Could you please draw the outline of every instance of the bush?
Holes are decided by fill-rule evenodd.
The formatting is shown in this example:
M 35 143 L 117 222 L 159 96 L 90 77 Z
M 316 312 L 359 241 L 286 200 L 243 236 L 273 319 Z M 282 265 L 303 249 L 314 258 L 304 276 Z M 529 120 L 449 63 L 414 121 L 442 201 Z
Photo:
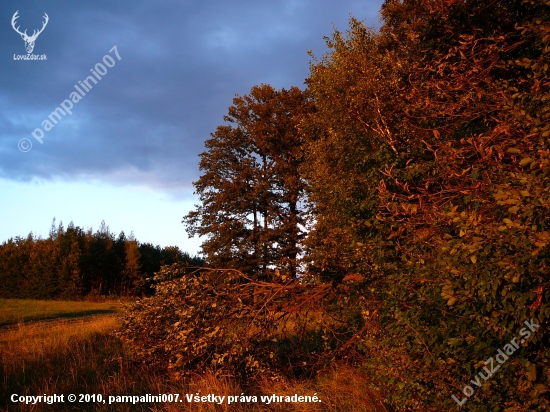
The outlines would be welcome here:
M 278 282 L 255 282 L 236 270 L 217 270 L 201 269 L 189 274 L 186 267 L 179 263 L 162 268 L 155 278 L 155 296 L 141 299 L 126 308 L 126 316 L 118 335 L 129 344 L 135 356 L 145 361 L 168 369 L 175 377 L 209 370 L 218 375 L 229 374 L 241 379 L 262 375 L 273 379 L 284 376 L 310 376 L 328 365 L 335 359 L 357 359 L 362 355 L 353 349 L 357 331 L 364 326 L 359 305 L 350 305 L 353 288 L 348 285 L 333 286 L 329 284 L 315 285 L 276 277 Z

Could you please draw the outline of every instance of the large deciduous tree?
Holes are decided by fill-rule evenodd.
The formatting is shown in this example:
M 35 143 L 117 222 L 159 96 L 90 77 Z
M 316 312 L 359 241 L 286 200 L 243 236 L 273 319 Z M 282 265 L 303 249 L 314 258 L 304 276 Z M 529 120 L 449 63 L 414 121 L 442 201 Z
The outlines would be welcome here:
M 298 257 L 300 253 L 303 230 L 302 202 L 304 194 L 304 187 L 299 168 L 304 158 L 303 141 L 297 129 L 297 125 L 305 115 L 311 111 L 312 103 L 306 94 L 296 87 L 278 90 L 268 85 L 254 86 L 248 96 L 235 96 L 233 103 L 224 119 L 228 124 L 220 126 L 205 143 L 206 151 L 201 154 L 200 170 L 204 173 L 194 184 L 201 203 L 183 219 L 190 236 L 207 236 L 201 247 L 210 265 L 217 267 L 232 267 L 262 277 L 273 267 L 284 269 L 292 276 L 296 276 Z

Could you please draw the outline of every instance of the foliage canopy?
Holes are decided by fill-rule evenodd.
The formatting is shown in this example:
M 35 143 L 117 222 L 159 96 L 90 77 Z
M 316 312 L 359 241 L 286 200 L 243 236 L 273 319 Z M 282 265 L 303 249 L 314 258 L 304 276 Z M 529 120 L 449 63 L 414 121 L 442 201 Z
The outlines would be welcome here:
M 153 346 L 177 345 L 164 354 L 175 364 L 190 368 L 220 367 L 255 374 L 251 369 L 289 373 L 288 367 L 317 356 L 316 366 L 345 357 L 346 350 L 376 377 L 378 387 L 385 390 L 388 404 L 396 411 L 439 411 L 457 407 L 452 395 L 462 400 L 462 389 L 481 373 L 488 377 L 466 397 L 470 411 L 549 410 L 550 242 L 550 105 L 550 0 L 386 0 L 382 8 L 383 27 L 377 32 L 352 18 L 347 34 L 336 31 L 327 41 L 329 53 L 311 63 L 307 92 L 295 92 L 294 100 L 281 101 L 267 85 L 252 90 L 251 96 L 236 99 L 226 119 L 237 126 L 219 126 L 201 157 L 202 178 L 195 184 L 203 205 L 186 217 L 191 233 L 210 235 L 203 248 L 215 267 L 227 266 L 255 274 L 287 257 L 292 261 L 303 236 L 310 275 L 292 280 L 292 291 L 281 309 L 266 304 L 288 286 L 281 278 L 270 282 L 213 271 L 159 285 L 160 296 L 178 295 L 165 316 L 158 301 L 141 302 L 137 312 L 146 319 L 166 322 Z M 278 337 L 277 313 L 292 313 L 290 302 L 304 309 L 319 291 L 315 312 L 341 320 L 337 327 L 326 321 L 318 329 L 313 317 L 303 316 L 298 323 L 304 327 L 283 338 L 301 343 L 281 358 L 271 342 Z M 490 378 L 486 361 L 517 336 L 530 319 L 541 326 Z M 303 193 L 307 198 L 313 229 L 305 235 L 278 229 L 299 222 L 300 212 L 290 213 L 290 199 Z M 266 121 L 262 114 L 271 113 L 273 101 L 279 110 L 298 114 L 288 123 L 292 145 L 274 139 L 277 121 Z M 284 154 L 298 160 L 289 176 L 275 167 Z M 247 291 L 267 290 L 268 300 L 243 299 Z M 318 331 L 328 346 L 309 346 L 315 339 L 303 331 Z M 140 331 L 145 323 L 137 319 L 126 325 Z M 281 185 L 287 175 L 297 185 Z M 285 250 L 283 239 L 289 239 L 291 247 Z M 351 279 L 359 281 L 351 287 L 346 284 Z M 326 335 L 328 329 L 342 335 Z
M 205 143 L 206 151 L 202 153 L 199 166 L 203 174 L 194 184 L 201 203 L 183 219 L 189 235 L 207 236 L 201 247 L 210 265 L 217 267 L 231 267 L 265 279 L 269 267 L 285 268 L 293 277 L 297 273 L 297 258 L 301 250 L 301 241 L 303 234 L 302 202 L 304 193 L 303 180 L 298 170 L 304 156 L 302 145 L 303 139 L 298 133 L 297 124 L 311 109 L 312 103 L 307 94 L 296 88 L 277 90 L 268 85 L 254 86 L 248 96 L 235 96 L 233 103 L 224 119 L 228 124 L 219 127 Z

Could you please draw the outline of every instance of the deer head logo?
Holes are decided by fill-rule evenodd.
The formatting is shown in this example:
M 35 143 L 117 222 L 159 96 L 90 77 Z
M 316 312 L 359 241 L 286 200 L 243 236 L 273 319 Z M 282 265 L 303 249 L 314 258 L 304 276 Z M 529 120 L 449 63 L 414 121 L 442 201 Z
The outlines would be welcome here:
M 21 35 L 22 38 L 25 42 L 25 47 L 28 54 L 32 53 L 34 48 L 36 39 L 46 26 L 49 20 L 48 14 L 44 13 L 44 20 L 42 28 L 38 31 L 34 30 L 32 35 L 30 36 L 27 35 L 26 30 L 22 33 L 19 29 L 20 26 L 16 27 L 16 20 L 19 18 L 18 11 L 16 11 L 12 18 L 11 24 L 13 28 L 17 33 Z

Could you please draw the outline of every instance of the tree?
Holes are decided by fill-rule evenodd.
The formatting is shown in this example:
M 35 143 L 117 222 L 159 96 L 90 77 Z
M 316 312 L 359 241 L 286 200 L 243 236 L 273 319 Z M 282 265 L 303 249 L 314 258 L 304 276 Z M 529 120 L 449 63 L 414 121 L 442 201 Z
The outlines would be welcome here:
M 382 177 L 379 171 L 387 165 L 404 164 L 411 156 L 407 129 L 403 123 L 402 89 L 407 66 L 392 52 L 380 46 L 380 35 L 353 18 L 348 33 L 336 32 L 326 41 L 331 53 L 312 63 L 311 74 L 306 83 L 315 100 L 316 111 L 301 124 L 301 132 L 307 139 L 307 157 L 304 168 L 314 224 L 306 240 L 311 273 L 320 274 L 323 280 L 337 281 L 350 271 L 392 264 L 392 250 L 387 251 L 383 241 L 379 244 L 364 241 L 368 238 L 376 242 L 382 238 L 381 232 L 386 230 L 376 216 L 379 212 L 378 187 Z
M 140 254 L 138 242 L 136 240 L 132 231 L 124 243 L 125 257 L 125 268 L 123 271 L 123 283 L 125 284 L 123 293 L 136 295 L 144 292 L 145 282 L 145 278 L 141 272 L 140 261 Z
M 60 284 L 61 294 L 65 297 L 73 298 L 82 296 L 82 280 L 81 267 L 82 249 L 84 245 L 84 233 L 79 227 L 75 227 L 71 221 L 65 233 L 57 235 L 56 240 L 59 245 L 60 263 L 58 270 Z
M 190 237 L 196 235 L 208 237 L 201 246 L 209 264 L 215 267 L 233 267 L 258 276 L 265 276 L 272 266 L 286 269 L 291 276 L 296 276 L 297 262 L 303 236 L 303 220 L 301 202 L 304 197 L 304 184 L 299 169 L 304 157 L 302 141 L 296 127 L 303 117 L 311 111 L 312 103 L 308 95 L 296 88 L 276 90 L 268 85 L 254 86 L 249 95 L 235 97 L 227 115 L 223 118 L 230 125 L 219 126 L 205 145 L 207 150 L 201 154 L 200 167 L 203 174 L 194 184 L 201 203 L 183 219 Z

